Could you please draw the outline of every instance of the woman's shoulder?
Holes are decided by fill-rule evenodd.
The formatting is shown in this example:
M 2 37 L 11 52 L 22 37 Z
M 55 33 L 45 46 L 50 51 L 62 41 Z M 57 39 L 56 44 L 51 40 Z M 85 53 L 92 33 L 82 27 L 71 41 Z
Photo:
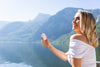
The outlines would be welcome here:
M 78 42 L 80 42 L 78 41 L 83 42 L 88 45 L 91 46 L 91 43 L 90 45 L 87 39 L 84 35 L 80 34 L 75 34 L 70 37 L 70 41 L 77 40 Z
M 83 38 L 83 35 L 81 34 L 74 34 L 70 37 L 70 41 L 75 39 L 80 40 L 84 39 Z

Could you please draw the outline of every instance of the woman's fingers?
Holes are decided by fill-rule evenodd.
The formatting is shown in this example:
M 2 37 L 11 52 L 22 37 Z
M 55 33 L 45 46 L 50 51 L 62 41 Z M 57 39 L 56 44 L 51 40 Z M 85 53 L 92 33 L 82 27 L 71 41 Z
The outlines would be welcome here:
M 44 46 L 45 43 L 43 39 L 42 43 Z
M 42 41 L 43 39 L 43 37 L 41 36 Z
M 47 41 L 45 40 L 43 40 L 42 43 L 45 47 L 48 47 Z
M 49 46 L 49 41 L 47 36 L 46 35 L 46 40 L 43 40 L 43 37 L 41 37 L 42 41 L 42 44 L 46 47 L 48 48 Z

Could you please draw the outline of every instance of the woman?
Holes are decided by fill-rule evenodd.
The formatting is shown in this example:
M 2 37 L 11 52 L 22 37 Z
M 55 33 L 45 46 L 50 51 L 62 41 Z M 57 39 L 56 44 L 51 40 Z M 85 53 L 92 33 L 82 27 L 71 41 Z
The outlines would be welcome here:
M 87 12 L 89 11 L 78 10 L 78 12 L 76 13 L 72 22 L 73 27 L 72 30 L 77 32 L 75 33 L 77 34 L 72 35 L 70 38 L 70 44 L 69 49 L 67 53 L 65 53 L 57 49 L 52 45 L 51 44 L 48 39 L 47 37 L 47 40 L 43 40 L 42 43 L 45 47 L 49 48 L 54 54 L 64 61 L 67 61 L 67 59 L 72 66 L 73 67 L 96 67 L 96 56 L 95 49 L 98 45 L 98 38 L 96 32 L 96 23 L 94 18 L 92 14 L 93 13 Z M 42 36 L 41 39 L 43 39 Z

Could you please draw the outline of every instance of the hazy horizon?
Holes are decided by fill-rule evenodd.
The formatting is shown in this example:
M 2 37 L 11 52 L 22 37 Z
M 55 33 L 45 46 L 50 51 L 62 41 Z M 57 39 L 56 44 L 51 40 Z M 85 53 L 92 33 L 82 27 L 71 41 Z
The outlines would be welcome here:
M 76 0 L 78 1 L 72 0 L 64 0 L 60 1 L 56 0 L 0 0 L 0 21 L 7 21 L 11 22 L 18 21 L 27 21 L 32 20 L 40 13 L 48 14 L 53 15 L 57 13 L 59 11 L 65 8 L 70 7 L 78 8 L 89 9 L 100 9 L 100 3 L 99 5 L 100 1 L 98 0 L 92 0 L 94 1 L 88 0 L 83 0 L 85 1 L 81 0 Z

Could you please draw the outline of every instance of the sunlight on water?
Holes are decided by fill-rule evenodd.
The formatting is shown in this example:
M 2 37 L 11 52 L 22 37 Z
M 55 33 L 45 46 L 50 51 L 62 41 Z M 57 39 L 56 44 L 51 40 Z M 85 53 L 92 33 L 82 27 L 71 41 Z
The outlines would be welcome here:
M 25 63 L 9 63 L 7 62 L 3 64 L 0 64 L 0 67 L 32 67 L 32 66 L 24 64 Z

